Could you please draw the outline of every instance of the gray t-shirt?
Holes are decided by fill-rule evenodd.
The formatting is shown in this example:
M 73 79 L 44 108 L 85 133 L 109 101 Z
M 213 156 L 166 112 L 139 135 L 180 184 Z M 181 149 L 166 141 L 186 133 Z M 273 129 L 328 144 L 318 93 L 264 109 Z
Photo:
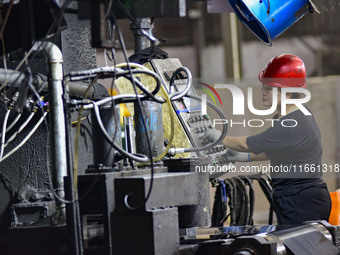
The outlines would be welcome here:
M 246 142 L 251 152 L 256 154 L 265 153 L 271 161 L 270 171 L 271 170 L 272 183 L 274 188 L 273 196 L 278 196 L 294 194 L 306 188 L 322 183 L 322 166 L 321 162 L 322 156 L 321 133 L 313 115 L 306 115 L 299 110 L 297 110 L 273 122 L 273 126 L 269 128 L 265 131 L 257 135 L 248 137 Z

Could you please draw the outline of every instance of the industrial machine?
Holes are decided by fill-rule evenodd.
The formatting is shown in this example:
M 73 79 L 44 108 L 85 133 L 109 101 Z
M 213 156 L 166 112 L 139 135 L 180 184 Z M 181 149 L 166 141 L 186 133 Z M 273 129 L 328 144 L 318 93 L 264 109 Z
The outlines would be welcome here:
M 59 255 L 106 254 L 274 254 L 317 254 L 337 254 L 339 244 L 339 226 L 332 226 L 325 222 L 311 222 L 301 226 L 287 226 L 283 229 L 270 223 L 265 226 L 252 226 L 251 213 L 239 218 L 232 227 L 222 227 L 227 215 L 216 216 L 221 225 L 211 223 L 209 188 L 211 184 L 219 186 L 225 207 L 228 197 L 223 181 L 216 179 L 219 175 L 196 171 L 197 166 L 219 166 L 233 167 L 226 155 L 227 149 L 221 142 L 227 131 L 227 125 L 223 127 L 221 137 L 213 143 L 207 143 L 204 139 L 205 132 L 214 127 L 208 113 L 202 112 L 201 99 L 197 94 L 190 71 L 180 63 L 180 59 L 154 53 L 160 41 L 152 35 L 151 17 L 185 15 L 186 0 L 126 1 L 95 1 L 79 0 L 76 8 L 66 1 L 61 5 L 56 1 L 21 0 L 17 1 L 4 1 L 4 5 L 0 7 L 4 21 L 1 31 L 3 42 L 4 65 L 0 70 L 1 133 L 0 156 L 0 196 L 0 252 L 5 255 Z M 123 63 L 118 63 L 113 66 L 87 68 L 82 70 L 64 70 L 62 52 L 56 42 L 60 30 L 65 29 L 67 21 L 64 16 L 66 10 L 72 14 L 76 11 L 79 19 L 90 20 L 92 46 L 108 49 L 116 48 L 116 40 L 111 32 L 116 29 L 118 39 L 125 55 L 126 51 L 117 22 L 117 18 L 131 18 L 131 27 L 135 40 L 135 53 L 142 53 L 143 60 Z M 115 95 L 99 83 L 99 79 L 113 79 L 111 91 L 118 91 Z M 10 32 L 14 28 L 24 31 L 28 25 L 29 37 L 24 34 L 13 39 Z M 251 187 L 252 179 L 241 177 L 233 182 Z M 28 18 L 13 19 L 11 11 L 19 14 L 28 9 Z M 214 104 L 207 102 L 224 120 L 224 114 Z M 262 179 L 263 189 L 271 189 L 269 185 Z M 38 26 L 43 21 L 50 29 Z M 46 17 L 33 14 L 45 12 Z M 130 113 L 125 115 L 121 109 L 127 109 Z M 252 196 L 242 193 L 244 198 Z

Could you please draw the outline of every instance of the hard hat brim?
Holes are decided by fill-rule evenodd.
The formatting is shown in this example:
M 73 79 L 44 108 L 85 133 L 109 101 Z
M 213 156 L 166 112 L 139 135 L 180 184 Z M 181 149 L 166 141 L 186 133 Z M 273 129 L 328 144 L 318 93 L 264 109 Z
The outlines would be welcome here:
M 307 87 L 307 83 L 305 79 L 303 78 L 265 78 L 263 77 L 264 71 L 261 71 L 258 76 L 258 78 L 261 82 L 261 83 L 265 84 L 269 86 L 276 87 L 294 87 L 305 88 Z

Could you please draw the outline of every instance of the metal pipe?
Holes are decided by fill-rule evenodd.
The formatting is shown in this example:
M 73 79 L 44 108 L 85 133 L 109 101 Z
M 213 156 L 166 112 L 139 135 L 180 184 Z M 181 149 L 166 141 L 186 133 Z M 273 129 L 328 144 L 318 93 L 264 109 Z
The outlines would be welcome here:
M 72 185 L 72 167 L 70 159 L 71 155 L 71 152 L 67 135 L 70 133 L 69 126 L 66 125 L 66 119 L 69 119 L 69 112 L 65 116 L 63 94 L 64 90 L 63 85 L 63 60 L 61 51 L 57 46 L 50 42 L 39 42 L 34 45 L 36 51 L 43 54 L 42 55 L 48 59 L 48 71 L 49 77 L 48 86 L 48 90 L 50 110 L 50 127 L 51 131 L 50 135 L 51 143 L 51 151 L 53 174 L 52 178 L 54 188 L 59 198 L 56 200 L 57 214 L 55 220 L 60 221 L 57 223 L 64 223 L 66 219 L 65 203 L 62 201 L 65 199 L 64 178 L 67 174 L 69 169 L 69 196 L 72 201 L 77 198 L 77 194 Z M 83 248 L 81 234 L 79 207 L 78 203 L 72 203 L 67 210 L 67 225 L 70 231 L 69 238 L 69 248 L 72 254 L 79 255 L 83 255 Z M 68 97 L 68 93 L 64 96 Z
M 18 71 L 7 69 L 1 69 L 0 67 L 0 84 L 6 82 L 9 86 L 16 87 L 20 87 L 25 77 L 24 73 Z M 77 82 L 69 82 L 68 85 L 69 93 L 71 97 L 75 97 L 82 98 L 87 90 L 89 85 L 85 83 L 80 81 L 75 81 Z M 33 85 L 34 85 L 36 89 L 41 89 L 44 91 L 48 91 L 49 85 L 47 82 L 47 77 L 41 74 L 35 73 L 33 73 Z M 92 87 L 88 93 L 88 98 L 92 98 L 94 94 L 94 88 Z
M 49 115 L 51 132 L 50 136 L 51 142 L 51 151 L 53 175 L 53 187 L 60 198 L 64 199 L 65 195 L 64 188 L 64 178 L 67 174 L 66 136 L 66 129 L 63 100 L 63 63 L 62 54 L 59 48 L 51 42 L 38 42 L 33 46 L 35 50 L 47 58 L 49 70 L 49 84 L 48 88 L 50 111 Z M 57 208 L 61 215 L 65 216 L 65 204 L 57 199 Z
M 151 46 L 150 39 L 143 34 L 142 29 L 152 31 L 153 27 L 152 23 L 150 18 L 137 18 L 135 23 L 131 23 L 130 25 L 130 29 L 132 30 L 134 37 L 134 52 L 136 53 L 141 51 Z
M 13 84 L 18 87 L 19 86 L 20 86 L 25 77 L 24 73 L 20 73 L 22 72 L 6 69 L 0 69 L 0 83 L 2 83 L 6 82 L 9 84 Z

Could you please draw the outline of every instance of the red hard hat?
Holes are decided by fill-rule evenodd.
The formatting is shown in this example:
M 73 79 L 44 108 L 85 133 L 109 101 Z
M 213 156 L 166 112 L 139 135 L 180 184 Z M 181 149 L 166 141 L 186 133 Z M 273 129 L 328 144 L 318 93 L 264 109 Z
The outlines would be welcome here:
M 271 59 L 267 64 L 265 68 L 258 76 L 259 80 L 263 83 L 270 86 L 279 87 L 300 87 L 305 88 L 307 87 L 306 78 L 306 73 L 305 66 L 302 60 L 298 57 L 294 55 L 290 54 L 281 54 Z

